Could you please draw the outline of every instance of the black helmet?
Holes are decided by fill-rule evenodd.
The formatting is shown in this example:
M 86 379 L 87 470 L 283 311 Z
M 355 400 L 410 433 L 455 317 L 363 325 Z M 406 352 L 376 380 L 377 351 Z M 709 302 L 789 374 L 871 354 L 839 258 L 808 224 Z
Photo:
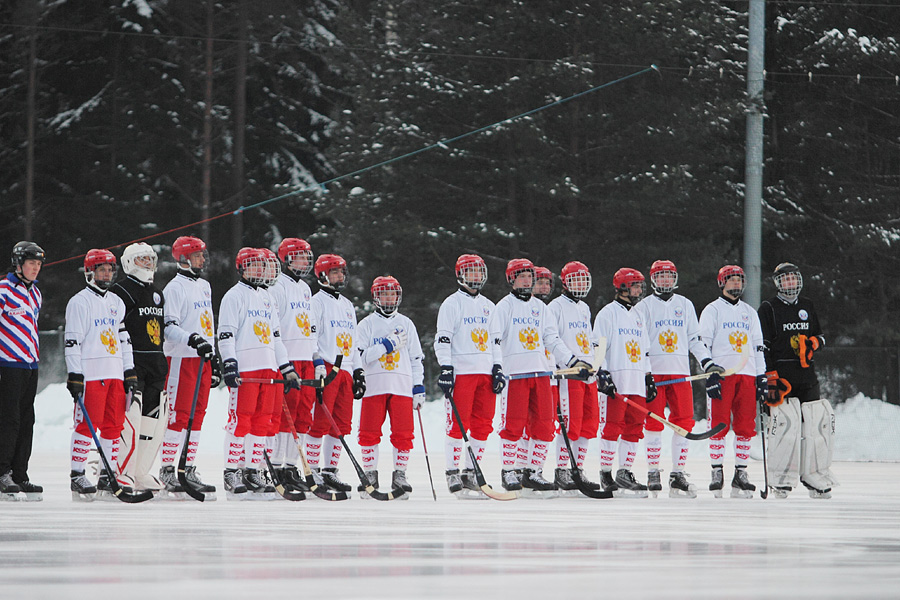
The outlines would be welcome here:
M 780 295 L 791 301 L 799 296 L 803 283 L 802 276 L 799 268 L 793 263 L 785 262 L 778 265 L 773 274 L 773 280 Z M 787 277 L 790 273 L 791 277 Z
M 34 242 L 26 241 L 22 241 L 15 244 L 11 254 L 11 263 L 14 270 L 16 270 L 23 265 L 26 260 L 33 259 L 39 260 L 42 264 L 45 259 L 45 254 L 43 249 Z

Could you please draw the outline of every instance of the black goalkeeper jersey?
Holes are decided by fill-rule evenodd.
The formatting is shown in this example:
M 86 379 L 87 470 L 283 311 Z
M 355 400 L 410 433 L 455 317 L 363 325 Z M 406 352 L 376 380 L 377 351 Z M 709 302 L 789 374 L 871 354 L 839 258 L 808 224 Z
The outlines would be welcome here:
M 777 296 L 762 302 L 758 310 L 765 346 L 764 351 L 767 371 L 777 371 L 780 377 L 788 380 L 792 386 L 816 384 L 818 380 L 815 372 L 814 357 L 807 368 L 802 367 L 799 356 L 799 335 L 810 337 L 822 335 L 817 313 L 811 300 L 802 296 L 794 303 L 788 303 Z
M 135 365 L 137 370 L 146 372 L 149 378 L 165 377 L 167 372 L 167 364 L 163 351 L 164 332 L 163 325 L 164 296 L 153 284 L 145 284 L 130 276 L 111 286 L 111 291 L 122 299 L 126 308 L 124 323 L 132 341 Z

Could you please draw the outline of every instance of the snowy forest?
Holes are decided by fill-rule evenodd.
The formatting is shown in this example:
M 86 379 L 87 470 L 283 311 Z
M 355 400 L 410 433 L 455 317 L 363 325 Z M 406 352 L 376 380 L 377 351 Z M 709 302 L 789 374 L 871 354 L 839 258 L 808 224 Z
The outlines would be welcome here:
M 338 252 L 350 263 L 349 295 L 362 315 L 369 311 L 369 285 L 375 276 L 392 273 L 404 287 L 402 311 L 417 323 L 424 347 L 430 348 L 438 305 L 455 288 L 453 263 L 461 252 L 482 254 L 490 269 L 485 295 L 496 301 L 506 294 L 505 261 L 523 256 L 556 272 L 569 260 L 583 260 L 593 271 L 592 311 L 612 299 L 612 274 L 623 265 L 646 271 L 656 258 L 672 259 L 680 268 L 679 290 L 701 309 L 718 294 L 714 275 L 722 264 L 742 262 L 748 0 L 485 2 L 411 0 L 197 1 L 149 0 L 3 0 L 0 11 L 0 249 L 29 238 L 44 246 L 49 258 L 39 281 L 44 294 L 41 330 L 62 326 L 66 301 L 83 286 L 79 257 L 96 246 L 120 253 L 126 243 L 143 239 L 155 246 L 163 262 L 159 279 L 164 285 L 174 270 L 168 248 L 177 235 L 198 235 L 207 242 L 214 262 L 208 275 L 217 301 L 236 280 L 233 256 L 242 245 L 276 247 L 283 237 L 305 237 L 316 254 Z M 872 353 L 834 353 L 835 379 L 849 379 L 859 369 L 860 391 L 897 402 L 897 362 L 882 355 L 900 344 L 900 288 L 891 274 L 900 271 L 900 42 L 897 38 L 900 2 L 766 1 L 763 274 L 784 260 L 799 264 L 832 346 L 876 348 Z M 506 120 L 565 98 L 565 102 L 517 119 Z M 775 292 L 766 279 L 763 298 Z

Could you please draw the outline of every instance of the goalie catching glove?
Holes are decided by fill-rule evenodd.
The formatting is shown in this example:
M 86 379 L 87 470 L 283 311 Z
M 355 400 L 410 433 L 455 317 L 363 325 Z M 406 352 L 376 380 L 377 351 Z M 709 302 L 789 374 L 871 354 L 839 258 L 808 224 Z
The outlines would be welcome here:
M 814 352 L 824 346 L 824 338 L 821 336 L 807 336 L 802 334 L 798 336 L 798 355 L 800 359 L 801 367 L 808 368 L 813 358 Z

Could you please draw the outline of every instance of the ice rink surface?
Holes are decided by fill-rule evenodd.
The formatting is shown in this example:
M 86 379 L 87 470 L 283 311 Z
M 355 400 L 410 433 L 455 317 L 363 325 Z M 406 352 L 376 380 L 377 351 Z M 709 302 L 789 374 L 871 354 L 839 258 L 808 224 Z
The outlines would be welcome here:
M 693 479 L 703 491 L 697 499 L 670 499 L 664 492 L 658 498 L 595 500 L 583 497 L 501 502 L 490 500 L 458 501 L 445 490 L 440 462 L 431 457 L 439 500 L 433 501 L 423 457 L 411 460 L 410 480 L 416 491 L 408 501 L 363 501 L 327 502 L 314 498 L 301 502 L 236 502 L 223 499 L 205 503 L 156 500 L 138 505 L 114 502 L 73 503 L 57 456 L 38 456 L 31 477 L 45 486 L 43 503 L 0 502 L 0 595 L 4 598 L 260 598 L 273 596 L 359 598 L 551 598 L 555 597 L 690 598 L 897 598 L 900 593 L 900 487 L 896 463 L 836 463 L 834 471 L 842 483 L 831 500 L 812 500 L 800 489 L 786 499 L 715 499 L 706 491 L 707 471 L 695 467 Z M 212 462 L 200 465 L 208 480 L 220 486 L 220 469 Z M 752 480 L 761 483 L 761 466 L 751 464 Z M 342 471 L 346 481 L 356 481 L 349 464 Z M 486 477 L 499 485 L 491 466 Z

